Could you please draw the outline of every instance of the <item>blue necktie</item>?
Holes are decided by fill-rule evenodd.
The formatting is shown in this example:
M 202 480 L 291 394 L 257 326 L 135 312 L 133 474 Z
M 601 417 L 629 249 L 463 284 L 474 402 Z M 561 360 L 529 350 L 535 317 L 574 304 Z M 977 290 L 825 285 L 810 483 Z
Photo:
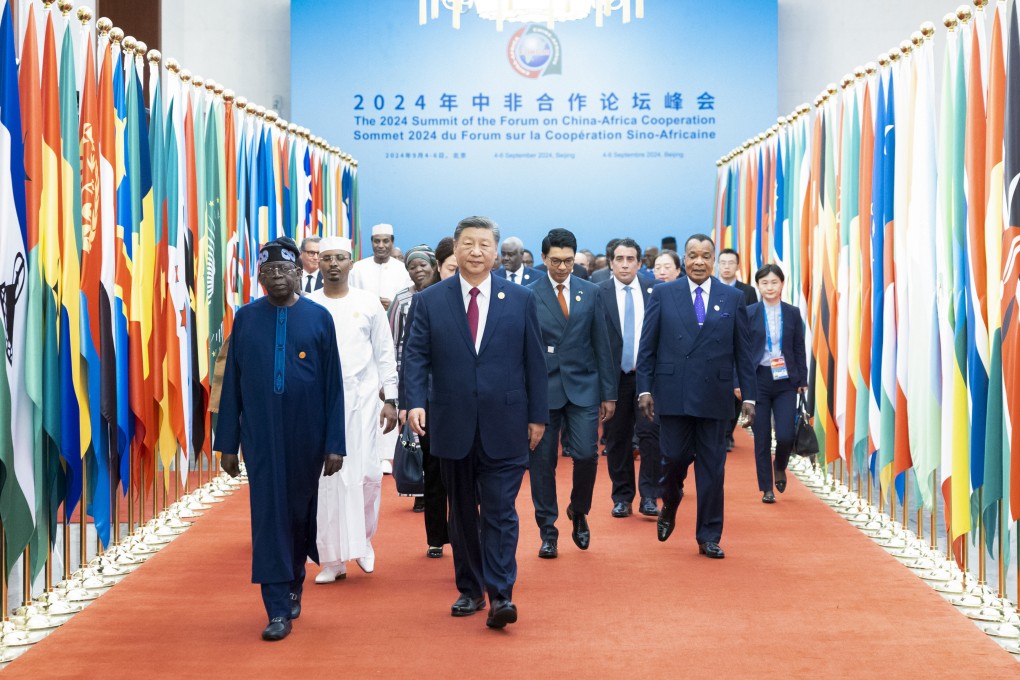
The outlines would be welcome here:
M 703 290 L 699 285 L 695 290 L 695 296 L 694 307 L 697 321 L 700 327 L 705 322 L 706 312 L 703 296 Z
M 624 286 L 625 297 L 624 312 L 623 337 L 622 368 L 623 372 L 628 373 L 634 370 L 635 330 L 635 311 L 631 286 Z

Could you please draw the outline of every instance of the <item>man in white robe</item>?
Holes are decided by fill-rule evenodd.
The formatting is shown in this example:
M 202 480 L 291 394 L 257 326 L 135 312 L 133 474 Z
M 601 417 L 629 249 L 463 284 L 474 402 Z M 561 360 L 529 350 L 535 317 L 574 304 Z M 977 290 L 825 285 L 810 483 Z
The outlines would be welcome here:
M 393 225 L 382 223 L 373 226 L 371 232 L 373 256 L 356 262 L 351 270 L 349 285 L 366 291 L 378 297 L 384 308 L 388 310 L 391 303 L 397 293 L 413 285 L 403 262 L 394 257 L 394 230 Z M 392 461 L 399 434 L 397 429 L 388 432 L 376 431 L 375 444 L 378 457 L 382 460 L 383 471 L 388 474 L 392 471 Z
M 321 241 L 319 266 L 323 276 L 323 288 L 306 297 L 325 307 L 333 317 L 342 364 L 347 442 L 347 456 L 342 474 L 320 478 L 317 514 L 317 545 L 322 568 L 315 583 L 331 583 L 346 576 L 345 562 L 354 559 L 367 574 L 373 572 L 375 556 L 371 542 L 378 525 L 382 474 L 381 462 L 377 452 L 378 432 L 394 430 L 396 425 L 397 374 L 393 343 L 386 315 L 378 299 L 371 293 L 349 286 L 348 280 L 352 264 L 350 239 L 329 236 Z M 381 387 L 386 401 L 378 399 Z

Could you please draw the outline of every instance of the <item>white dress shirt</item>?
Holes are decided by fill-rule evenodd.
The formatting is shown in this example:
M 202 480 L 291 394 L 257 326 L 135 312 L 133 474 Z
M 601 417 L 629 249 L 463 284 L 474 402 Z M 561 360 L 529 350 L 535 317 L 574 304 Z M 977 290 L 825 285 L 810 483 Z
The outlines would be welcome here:
M 478 310 L 478 321 L 477 334 L 475 340 L 475 344 L 476 354 L 480 349 L 481 343 L 484 336 L 484 331 L 487 319 L 488 311 L 491 295 L 491 284 L 492 278 L 490 274 L 477 286 L 479 293 L 476 299 L 476 303 Z M 464 307 L 466 312 L 471 299 L 470 291 L 474 287 L 464 279 L 460 278 Z
M 637 355 L 640 344 L 644 315 L 644 294 L 641 288 L 641 280 L 637 277 L 629 284 L 625 285 L 614 277 L 614 281 L 620 322 L 621 336 L 623 336 L 625 320 L 625 303 L 626 295 L 625 288 L 629 285 L 634 306 L 634 314 L 635 332 L 633 365 L 637 366 Z
M 547 275 L 553 287 L 554 295 L 558 297 L 559 292 L 558 290 L 558 286 L 563 285 L 563 294 L 566 301 L 568 312 L 571 308 L 571 299 L 570 276 L 561 284 L 554 280 L 551 275 Z
M 506 276 L 507 280 L 520 285 L 524 285 L 523 276 L 525 267 L 523 265 L 517 270 L 512 272 L 506 269 Z
M 759 362 L 760 366 L 770 367 L 772 360 L 783 356 L 781 347 L 782 325 L 782 316 L 781 303 L 772 305 L 762 302 L 768 324 L 769 334 L 772 344 L 772 351 L 769 350 L 767 337 L 763 352 Z M 751 323 L 764 323 L 761 318 L 756 315 L 756 318 L 751 320 Z
M 316 282 L 319 271 L 315 271 L 310 273 L 302 269 L 302 277 L 300 285 L 302 294 L 309 290 L 316 291 Z
M 692 280 L 688 279 L 690 287 L 692 303 L 693 304 L 696 298 L 696 289 L 700 286 L 703 292 L 702 297 L 705 307 L 707 317 L 709 299 L 712 280 L 712 277 L 710 277 L 700 284 L 696 284 Z

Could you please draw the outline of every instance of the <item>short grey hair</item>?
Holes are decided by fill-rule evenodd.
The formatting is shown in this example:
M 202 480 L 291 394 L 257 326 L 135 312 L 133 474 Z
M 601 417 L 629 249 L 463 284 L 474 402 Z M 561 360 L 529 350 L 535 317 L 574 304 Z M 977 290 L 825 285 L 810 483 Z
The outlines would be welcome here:
M 515 250 L 524 250 L 524 245 L 523 241 L 519 237 L 512 236 L 505 239 L 502 244 L 503 245 Z
M 300 250 L 301 252 L 305 252 L 306 248 L 306 245 L 311 244 L 318 243 L 321 241 L 321 237 L 317 236 L 310 236 L 303 239 L 301 243 Z
M 489 218 L 482 216 L 473 216 L 462 219 L 455 228 L 454 235 L 454 241 L 459 240 L 461 234 L 464 229 L 471 228 L 477 228 L 490 230 L 493 234 L 495 240 L 498 242 L 500 237 L 499 227 L 494 221 Z

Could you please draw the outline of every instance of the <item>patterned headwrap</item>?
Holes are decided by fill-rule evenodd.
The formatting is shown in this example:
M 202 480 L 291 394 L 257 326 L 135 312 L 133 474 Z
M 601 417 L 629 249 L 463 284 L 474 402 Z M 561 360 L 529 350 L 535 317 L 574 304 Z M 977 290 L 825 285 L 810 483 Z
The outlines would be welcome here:
M 413 260 L 418 259 L 422 259 L 426 261 L 434 268 L 437 264 L 435 253 L 430 246 L 423 244 L 410 248 L 405 254 L 405 267 L 409 267 Z

